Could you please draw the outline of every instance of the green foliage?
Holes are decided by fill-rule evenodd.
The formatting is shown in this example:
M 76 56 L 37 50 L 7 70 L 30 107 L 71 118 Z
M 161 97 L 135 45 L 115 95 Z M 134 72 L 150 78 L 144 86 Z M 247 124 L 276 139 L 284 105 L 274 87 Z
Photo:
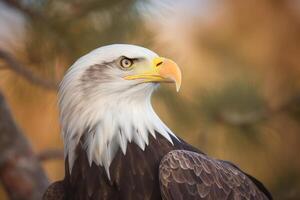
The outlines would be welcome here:
M 54 67 L 59 61 L 66 64 L 60 67 L 66 68 L 79 57 L 91 50 L 104 45 L 114 43 L 125 43 L 136 36 L 135 32 L 140 24 L 140 19 L 135 8 L 135 0 L 114 0 L 110 1 L 100 0 L 76 1 L 42 1 L 38 3 L 31 3 L 25 7 L 31 9 L 27 25 L 26 43 L 25 47 L 27 62 L 45 74 L 54 76 L 56 68 Z
M 208 123 L 222 123 L 227 125 L 241 128 L 245 128 L 249 126 L 252 126 L 260 122 L 264 119 L 264 114 L 266 106 L 265 102 L 258 90 L 258 87 L 247 81 L 241 80 L 235 80 L 237 81 L 230 82 L 224 85 L 223 88 L 219 88 L 209 92 L 198 94 L 200 112 L 204 117 Z
M 289 169 L 285 169 L 285 173 L 278 176 L 277 177 L 277 181 L 273 187 L 274 187 L 274 191 L 277 191 L 272 195 L 278 199 L 286 199 L 291 200 L 296 198 L 294 197 L 299 197 L 300 195 L 300 186 L 299 182 L 300 176 L 299 171 L 296 169 L 291 169 L 287 168 Z
M 172 114 L 172 118 L 176 123 L 178 125 L 184 127 L 190 126 L 196 122 L 197 114 L 196 110 L 194 109 L 196 105 L 176 93 L 173 90 L 163 87 L 157 91 L 157 95 L 159 96 L 160 101 L 164 102 L 167 108 Z

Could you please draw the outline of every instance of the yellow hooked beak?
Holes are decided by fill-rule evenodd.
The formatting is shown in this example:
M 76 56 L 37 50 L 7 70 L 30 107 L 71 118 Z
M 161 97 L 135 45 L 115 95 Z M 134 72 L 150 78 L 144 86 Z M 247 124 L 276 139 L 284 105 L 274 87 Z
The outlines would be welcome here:
M 145 83 L 146 82 L 164 82 L 175 83 L 177 92 L 179 91 L 181 84 L 181 72 L 177 64 L 173 61 L 169 59 L 161 57 L 158 57 L 153 59 L 152 64 L 149 69 L 144 72 L 138 73 L 140 74 L 131 75 L 124 77 L 124 79 L 128 80 L 143 79 Z

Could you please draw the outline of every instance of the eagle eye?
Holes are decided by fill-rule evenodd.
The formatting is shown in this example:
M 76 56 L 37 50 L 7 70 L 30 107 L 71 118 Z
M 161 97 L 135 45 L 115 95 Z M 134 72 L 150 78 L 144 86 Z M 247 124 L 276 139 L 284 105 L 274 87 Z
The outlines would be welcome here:
M 120 64 L 123 69 L 129 69 L 133 64 L 133 60 L 126 57 L 124 57 L 120 60 Z

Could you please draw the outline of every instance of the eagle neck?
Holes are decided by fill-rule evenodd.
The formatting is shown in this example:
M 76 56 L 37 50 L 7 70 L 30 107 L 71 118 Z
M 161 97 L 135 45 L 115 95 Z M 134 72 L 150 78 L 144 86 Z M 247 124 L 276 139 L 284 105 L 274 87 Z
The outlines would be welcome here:
M 173 144 L 170 134 L 176 138 L 176 137 L 172 132 L 162 121 L 155 112 L 151 104 L 151 93 L 141 95 L 132 94 L 130 97 L 125 95 L 117 98 L 113 96 L 107 96 L 107 98 L 102 98 L 100 101 L 87 103 L 88 107 L 81 109 L 85 111 L 78 115 L 77 115 L 75 119 L 69 123 L 73 124 L 78 128 L 70 127 L 66 130 L 70 132 L 64 133 L 64 139 L 71 138 L 65 144 L 66 151 L 69 159 L 69 170 L 71 172 L 76 156 L 76 148 L 81 139 L 83 146 L 86 151 L 88 159 L 90 165 L 94 162 L 96 165 L 104 167 L 109 178 L 110 178 L 109 169 L 110 165 L 118 150 L 121 150 L 125 156 L 128 143 L 135 143 L 140 149 L 144 150 L 149 143 L 149 133 L 156 139 L 156 134 L 160 134 L 170 142 Z M 77 136 L 76 140 L 71 136 Z M 81 134 L 76 134 L 81 131 Z

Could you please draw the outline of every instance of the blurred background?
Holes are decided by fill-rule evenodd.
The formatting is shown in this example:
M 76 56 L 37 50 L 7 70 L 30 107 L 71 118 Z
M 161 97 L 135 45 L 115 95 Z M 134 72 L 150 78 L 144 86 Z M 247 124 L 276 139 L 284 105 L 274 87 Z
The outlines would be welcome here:
M 84 1 L 76 0 L 55 1 L 51 0 L 0 0 L 0 91 L 5 97 L 16 123 L 29 142 L 34 153 L 38 158 L 50 181 L 58 180 L 64 178 L 64 162 L 60 152 L 63 149 L 58 119 L 57 98 L 57 86 L 67 68 L 79 57 L 100 46 L 115 43 L 130 43 L 144 46 L 155 51 L 162 56 L 171 58 L 179 64 L 183 73 L 182 90 L 177 94 L 172 86 L 162 86 L 152 98 L 155 109 L 161 117 L 176 134 L 212 156 L 231 161 L 263 182 L 271 191 L 276 199 L 300 199 L 300 7 L 300 0 L 259 0 L 249 1 L 227 0 L 222 1 L 214 0 L 88 0 Z M 8 199 L 8 191 L 0 184 L 0 200 Z

